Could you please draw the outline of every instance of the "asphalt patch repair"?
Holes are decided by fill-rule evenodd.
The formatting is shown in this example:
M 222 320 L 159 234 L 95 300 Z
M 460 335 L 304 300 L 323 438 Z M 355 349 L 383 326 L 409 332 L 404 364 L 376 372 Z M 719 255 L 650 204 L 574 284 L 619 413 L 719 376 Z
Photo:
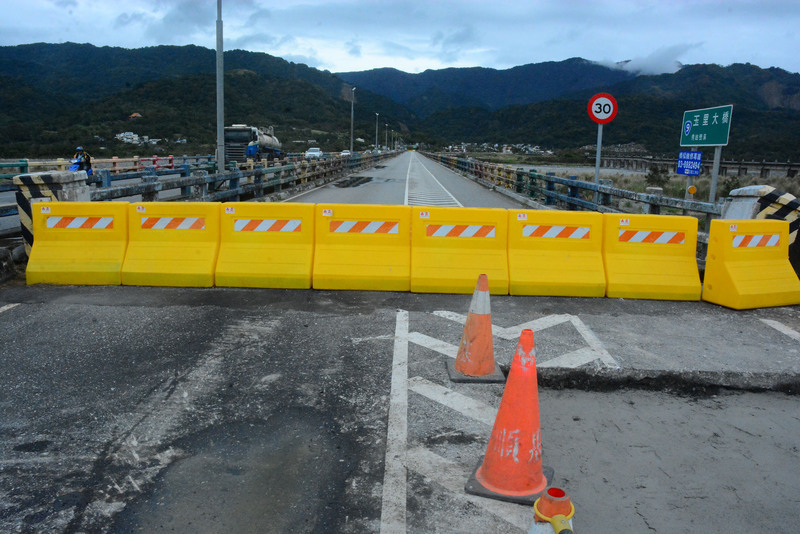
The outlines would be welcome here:
M 530 509 L 514 504 L 510 514 L 496 514 L 491 500 L 464 495 L 464 482 L 486 451 L 492 420 L 473 410 L 456 411 L 453 399 L 462 396 L 488 409 L 498 407 L 504 385 L 454 385 L 446 378 L 447 355 L 430 347 L 457 346 L 463 327 L 450 315 L 435 315 L 432 310 L 466 311 L 470 296 L 356 292 L 43 287 L 6 286 L 0 345 L 11 348 L 0 384 L 5 395 L 0 423 L 0 530 L 11 532 L 339 532 L 350 534 L 381 531 L 393 349 L 401 338 L 408 340 L 407 429 L 402 445 L 406 486 L 399 495 L 407 532 L 527 532 L 532 520 Z M 494 300 L 495 323 L 504 331 L 525 320 L 551 325 L 538 329 L 539 391 L 544 462 L 555 469 L 555 484 L 568 492 L 576 505 L 575 529 L 580 532 L 688 532 L 702 524 L 709 532 L 754 532 L 766 517 L 790 529 L 796 521 L 800 398 L 794 381 L 798 342 L 757 319 L 779 321 L 794 332 L 800 330 L 800 312 L 796 308 L 735 313 L 702 304 L 501 297 Z M 610 370 L 599 358 L 576 369 L 547 368 L 547 362 L 594 346 L 578 327 L 588 325 L 623 368 Z M 516 340 L 508 336 L 496 339 L 499 364 L 506 368 Z M 409 333 L 397 335 L 398 310 L 410 310 Z M 36 332 L 27 343 L 19 342 L 19 332 Z M 699 325 L 686 336 L 683 324 Z
M 335 183 L 336 187 L 343 188 L 356 187 L 368 183 L 374 179 L 370 176 L 352 176 L 344 180 Z
M 186 455 L 172 464 L 155 481 L 151 491 L 130 503 L 117 517 L 112 531 L 118 533 L 167 531 L 204 533 L 219 532 L 253 533 L 266 532 L 330 532 L 332 527 L 342 522 L 345 483 L 356 460 L 349 452 L 350 448 L 336 427 L 321 413 L 312 409 L 292 409 L 263 421 L 245 422 L 209 428 L 172 444 Z

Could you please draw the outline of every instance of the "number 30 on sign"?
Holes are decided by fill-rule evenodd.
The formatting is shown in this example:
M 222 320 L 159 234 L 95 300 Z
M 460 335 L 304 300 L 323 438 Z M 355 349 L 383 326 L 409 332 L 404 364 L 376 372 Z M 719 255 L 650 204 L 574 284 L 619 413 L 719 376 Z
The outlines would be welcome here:
M 612 95 L 605 93 L 598 93 L 591 98 L 588 104 L 588 112 L 591 119 L 598 124 L 605 124 L 611 122 L 617 114 L 618 108 L 617 102 Z

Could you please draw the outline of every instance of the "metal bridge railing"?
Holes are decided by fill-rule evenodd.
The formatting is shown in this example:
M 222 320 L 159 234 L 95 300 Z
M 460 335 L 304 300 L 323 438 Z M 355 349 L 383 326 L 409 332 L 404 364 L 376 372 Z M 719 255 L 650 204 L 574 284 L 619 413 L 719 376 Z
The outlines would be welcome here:
M 628 200 L 644 205 L 644 213 L 661 214 L 663 208 L 679 211 L 684 214 L 697 213 L 709 217 L 721 215 L 722 203 L 713 203 L 667 197 L 657 193 L 640 193 L 613 187 L 608 180 L 600 180 L 600 184 L 580 180 L 575 177 L 565 178 L 557 177 L 553 173 L 541 174 L 533 170 L 527 171 L 506 165 L 493 164 L 470 158 L 462 158 L 445 154 L 426 154 L 427 156 L 460 173 L 474 176 L 480 180 L 505 188 L 535 201 L 540 201 L 546 206 L 559 206 L 569 210 L 583 209 L 601 212 L 626 212 L 620 206 L 620 199 Z
M 141 196 L 143 201 L 155 201 L 166 192 L 178 192 L 163 199 L 168 201 L 194 199 L 201 201 L 236 201 L 243 197 L 258 197 L 280 192 L 285 189 L 322 179 L 328 181 L 368 168 L 397 154 L 391 151 L 377 155 L 372 154 L 322 158 L 318 160 L 290 162 L 288 158 L 281 161 L 239 164 L 240 168 L 216 173 L 216 163 L 204 156 L 186 157 L 195 164 L 184 163 L 177 165 L 173 162 L 173 167 L 151 165 L 132 172 L 113 172 L 113 168 L 94 168 L 94 174 L 85 182 L 89 185 L 94 185 L 90 192 L 90 199 L 95 202 Z M 0 217 L 18 216 L 17 204 L 2 204 L 0 208 Z M 24 160 L 2 166 L 23 169 Z M 10 173 L 9 181 L 10 189 L 15 190 L 10 178 L 26 172 Z M 137 162 L 154 160 L 141 158 Z

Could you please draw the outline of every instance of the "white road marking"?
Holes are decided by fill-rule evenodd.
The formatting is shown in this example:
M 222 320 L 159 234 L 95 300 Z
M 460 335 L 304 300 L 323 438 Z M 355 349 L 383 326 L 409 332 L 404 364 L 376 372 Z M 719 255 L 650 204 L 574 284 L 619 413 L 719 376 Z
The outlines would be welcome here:
M 598 358 L 597 354 L 591 347 L 585 347 L 559 356 L 548 360 L 544 362 L 537 360 L 536 364 L 537 368 L 557 368 L 559 367 L 574 368 L 590 363 Z
M 405 465 L 407 440 L 408 384 L 408 338 L 409 316 L 408 311 L 398 310 L 397 314 L 392 367 L 390 402 L 389 410 L 382 500 L 380 532 L 384 534 L 404 534 L 406 530 L 407 472 Z
M 762 322 L 782 333 L 791 338 L 795 340 L 800 341 L 800 334 L 794 330 L 777 321 L 766 319 L 761 319 Z
M 425 397 L 462 414 L 467 417 L 488 425 L 489 427 L 493 426 L 497 413 L 497 408 L 485 404 L 472 398 L 420 377 L 414 377 L 409 380 L 409 389 Z
M 493 427 L 497 414 L 497 408 L 419 376 L 408 378 L 409 341 L 452 358 L 456 357 L 457 347 L 448 343 L 417 332 L 409 332 L 409 312 L 398 309 L 395 332 L 383 488 L 380 533 L 402 534 L 406 532 L 406 521 L 408 490 L 407 476 L 409 468 L 447 490 L 455 500 L 471 504 L 530 534 L 543 534 L 552 530 L 549 524 L 536 523 L 530 507 L 465 494 L 464 487 L 471 474 L 473 466 L 467 466 L 444 458 L 422 447 L 408 449 L 409 391 L 415 393 L 489 427 Z M 535 320 L 508 329 L 495 327 L 495 334 L 513 340 L 523 328 L 542 329 L 571 321 L 590 345 L 551 360 L 550 366 L 564 365 L 577 366 L 602 358 L 602 353 L 608 354 L 596 336 L 576 317 L 569 315 L 552 315 Z M 440 311 L 436 315 L 463 323 L 467 317 L 452 312 Z M 370 339 L 384 339 L 385 335 L 372 338 L 359 338 L 358 341 Z
M 608 352 L 602 343 L 588 326 L 575 316 L 571 316 L 570 320 L 577 330 L 597 354 L 600 359 L 609 367 L 618 369 L 620 367 L 618 363 Z
M 565 314 L 559 315 L 551 315 L 534 320 L 512 327 L 506 328 L 494 325 L 492 325 L 492 331 L 494 336 L 509 340 L 518 340 L 523 329 L 530 329 L 534 331 L 538 331 L 570 321 L 572 316 Z M 447 311 L 433 311 L 434 315 L 462 324 L 466 323 L 467 316 L 453 312 Z
M 0 307 L 0 313 L 10 310 L 19 305 L 19 303 L 13 303 L 15 304 L 10 304 Z
M 438 455 L 423 448 L 413 448 L 406 453 L 408 467 L 447 489 L 456 499 L 469 502 L 491 513 L 501 519 L 527 532 L 534 519 L 533 507 L 526 506 L 465 494 L 464 487 L 471 474 L 471 470 Z
M 410 156 L 409 160 L 409 164 L 407 169 L 407 173 L 405 187 L 404 201 L 404 205 L 409 205 L 409 190 L 410 174 L 411 164 L 414 160 L 414 158 Z
M 518 340 L 523 329 L 530 329 L 535 332 L 568 322 L 572 324 L 588 344 L 591 349 L 581 349 L 549 361 L 540 366 L 547 367 L 576 367 L 592 361 L 599 358 L 608 368 L 619 368 L 619 364 L 608 352 L 603 344 L 590 328 L 576 316 L 568 314 L 559 314 L 542 317 L 513 327 L 505 328 L 493 325 L 492 330 L 493 335 L 508 340 Z M 462 324 L 466 323 L 467 316 L 449 311 L 433 311 L 434 315 Z M 587 360 L 589 355 L 588 350 L 594 351 L 594 358 Z M 552 363 L 556 360 L 561 360 L 565 365 L 559 365 Z M 418 343 L 431 347 L 424 343 Z
M 409 164 L 409 172 L 407 175 L 405 204 L 417 206 L 441 206 L 464 207 L 436 178 L 421 162 L 416 154 L 412 154 Z M 422 177 L 411 177 L 410 170 L 412 161 L 414 162 L 428 173 L 436 184 L 432 184 L 427 180 L 423 180 Z
M 413 332 L 408 335 L 408 340 L 414 343 L 425 347 L 444 355 L 454 359 L 457 357 L 458 347 L 441 340 L 417 332 Z

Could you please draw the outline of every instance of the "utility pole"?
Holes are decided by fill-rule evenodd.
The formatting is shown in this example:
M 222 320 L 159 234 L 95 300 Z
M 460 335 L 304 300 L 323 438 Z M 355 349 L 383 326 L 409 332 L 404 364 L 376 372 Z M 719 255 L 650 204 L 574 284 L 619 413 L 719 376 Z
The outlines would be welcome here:
M 384 145 L 388 150 L 388 123 L 385 123 L 385 145 Z
M 353 145 L 354 123 L 354 105 L 355 93 L 356 87 L 354 86 L 351 93 L 351 121 L 350 144 L 350 153 L 353 154 Z
M 224 123 L 224 72 L 223 49 L 223 32 L 222 9 L 222 0 L 217 0 L 216 41 L 216 102 L 217 124 L 217 172 L 222 172 L 225 168 Z
M 376 118 L 376 125 L 375 144 L 375 148 L 377 151 L 378 147 L 378 121 L 379 113 L 375 112 Z

